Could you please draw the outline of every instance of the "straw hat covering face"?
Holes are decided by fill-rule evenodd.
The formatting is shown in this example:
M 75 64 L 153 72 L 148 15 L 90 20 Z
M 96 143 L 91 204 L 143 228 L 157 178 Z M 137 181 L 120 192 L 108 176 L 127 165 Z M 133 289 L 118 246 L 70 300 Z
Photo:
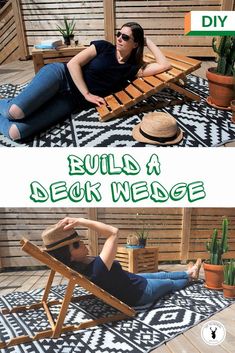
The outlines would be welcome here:
M 63 230 L 60 225 L 60 227 L 59 228 L 58 223 L 50 226 L 45 229 L 42 234 L 43 245 L 42 249 L 45 251 L 51 251 L 62 247 L 73 243 L 79 241 L 79 237 L 77 233 L 74 229 L 67 230 Z
M 152 144 L 167 145 L 177 144 L 181 141 L 183 137 L 183 133 L 181 129 L 177 126 L 177 122 L 175 118 L 169 114 L 161 112 L 153 112 L 145 115 L 140 123 L 135 126 L 132 131 L 132 135 L 134 139 L 140 142 Z

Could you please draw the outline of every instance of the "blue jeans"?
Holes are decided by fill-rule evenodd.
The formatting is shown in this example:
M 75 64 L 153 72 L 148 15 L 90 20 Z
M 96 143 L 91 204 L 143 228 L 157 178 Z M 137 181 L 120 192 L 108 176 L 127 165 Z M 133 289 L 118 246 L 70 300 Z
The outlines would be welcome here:
M 0 100 L 0 132 L 9 138 L 9 130 L 12 125 L 15 124 L 19 131 L 21 140 L 35 134 L 63 120 L 72 113 L 76 106 L 74 98 L 72 93 L 70 81 L 65 65 L 61 63 L 53 63 L 45 66 L 39 71 L 33 79 L 19 95 L 12 99 L 4 99 Z M 13 119 L 8 112 L 13 103 L 14 104 L 21 108 L 24 113 L 24 119 Z
M 170 292 L 174 292 L 183 288 L 189 283 L 189 275 L 185 272 L 159 272 L 155 273 L 144 273 L 138 274 L 143 277 L 147 279 L 147 285 L 143 294 L 139 301 L 135 305 L 143 305 L 151 303 Z

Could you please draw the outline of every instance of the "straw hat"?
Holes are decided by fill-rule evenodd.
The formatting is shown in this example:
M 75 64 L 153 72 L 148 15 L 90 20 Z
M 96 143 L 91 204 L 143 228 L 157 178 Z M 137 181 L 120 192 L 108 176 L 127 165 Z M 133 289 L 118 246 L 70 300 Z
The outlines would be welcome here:
M 48 227 L 43 231 L 42 235 L 43 245 L 42 250 L 47 251 L 51 251 L 62 247 L 73 243 L 79 241 L 79 237 L 77 233 L 74 229 L 68 230 L 66 231 L 59 229 L 57 224 Z
M 181 129 L 177 126 L 177 122 L 175 118 L 168 113 L 158 112 L 152 112 L 145 115 L 140 123 L 135 126 L 132 131 L 132 135 L 135 140 L 146 143 L 152 144 L 167 145 L 176 144 L 180 142 L 183 137 L 183 133 Z

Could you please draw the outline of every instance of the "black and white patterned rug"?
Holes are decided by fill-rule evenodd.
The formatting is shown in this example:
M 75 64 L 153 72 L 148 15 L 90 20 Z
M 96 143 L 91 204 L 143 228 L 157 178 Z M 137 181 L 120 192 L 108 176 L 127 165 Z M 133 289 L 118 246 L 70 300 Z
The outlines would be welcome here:
M 47 353 L 45 352 L 72 353 L 143 353 L 150 352 L 155 348 L 202 321 L 235 302 L 224 298 L 222 292 L 208 290 L 200 283 L 195 283 L 185 289 L 164 297 L 149 307 L 137 308 L 138 315 L 133 319 L 115 322 L 71 333 L 63 334 L 59 339 L 45 339 L 17 346 L 17 350 L 13 347 L 1 350 L 2 353 L 19 352 Z M 13 336 L 24 335 L 33 335 L 35 332 L 49 328 L 44 312 L 40 309 L 0 316 L 0 340 L 7 340 Z M 70 304 L 65 323 L 76 324 L 84 320 L 114 314 L 116 310 L 95 298 L 85 300 L 79 303 Z M 11 308 L 12 306 L 30 304 L 40 300 L 43 292 L 41 289 L 28 292 L 15 292 L 0 298 L 0 308 Z M 61 299 L 66 289 L 66 286 L 55 286 L 51 292 L 50 299 Z M 58 307 L 51 307 L 52 315 L 58 314 Z M 75 296 L 85 292 L 77 286 Z
M 132 137 L 132 128 L 142 120 L 143 113 L 127 117 L 118 118 L 105 122 L 98 121 L 98 114 L 95 109 L 89 109 L 80 112 L 24 143 L 17 143 L 10 140 L 0 134 L 0 146 L 60 147 L 130 147 L 134 146 L 138 147 L 151 146 L 135 141 Z M 174 116 L 177 120 L 179 125 L 184 132 L 184 138 L 178 146 L 183 147 L 211 147 L 222 143 L 231 141 L 235 139 L 235 124 L 231 123 L 231 112 L 219 110 L 209 106 L 205 100 L 208 95 L 208 91 L 207 80 L 189 74 L 188 79 L 187 87 L 201 97 L 201 102 L 190 102 L 155 110 L 168 112 Z M 148 100 L 149 105 L 157 102 L 170 101 L 182 97 L 177 93 L 169 89 L 165 89 L 160 92 Z M 12 97 L 19 93 L 24 86 L 16 86 L 9 84 L 0 86 L 0 96 L 7 97 Z

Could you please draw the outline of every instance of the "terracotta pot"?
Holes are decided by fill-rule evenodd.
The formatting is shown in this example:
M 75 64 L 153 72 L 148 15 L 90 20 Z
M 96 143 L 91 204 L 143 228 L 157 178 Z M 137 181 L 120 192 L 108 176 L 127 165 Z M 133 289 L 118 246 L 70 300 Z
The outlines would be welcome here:
M 235 298 L 235 286 L 225 284 L 225 283 L 222 284 L 223 288 L 223 291 L 224 297 L 229 298 Z
M 222 284 L 224 280 L 224 278 L 223 265 L 214 265 L 206 263 L 203 264 L 205 276 L 205 286 L 209 289 L 221 290 L 223 289 Z
M 207 99 L 207 103 L 220 109 L 231 109 L 230 107 L 230 103 L 234 98 L 235 100 L 235 80 L 233 76 L 226 76 L 219 74 L 215 73 L 215 68 L 209 68 L 206 73 L 206 76 L 208 80 L 210 96 Z

